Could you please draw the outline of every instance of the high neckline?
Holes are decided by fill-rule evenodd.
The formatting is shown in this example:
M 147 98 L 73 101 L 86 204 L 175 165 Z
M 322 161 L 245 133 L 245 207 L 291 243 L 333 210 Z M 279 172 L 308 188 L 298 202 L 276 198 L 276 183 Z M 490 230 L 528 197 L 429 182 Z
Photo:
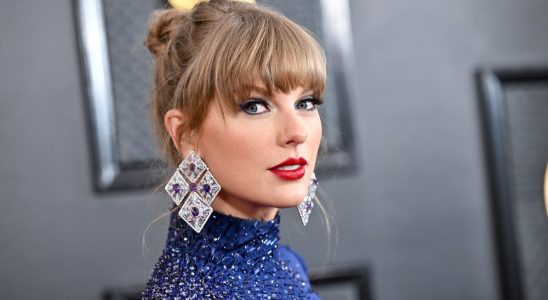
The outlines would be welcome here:
M 279 235 L 280 213 L 278 212 L 275 218 L 269 221 L 264 221 L 248 219 L 244 219 L 224 214 L 214 211 L 200 233 L 197 233 L 191 228 L 174 212 L 171 216 L 170 229 L 171 241 L 178 250 L 185 254 L 190 254 L 206 261 L 217 263 L 224 259 L 229 255 L 231 257 L 238 256 L 239 251 L 249 260 L 262 259 L 266 256 L 272 256 L 278 247 Z
M 311 288 L 302 260 L 287 247 L 279 246 L 279 231 L 280 217 L 279 212 L 272 221 L 248 220 L 213 212 L 201 232 L 197 233 L 174 212 L 171 216 L 171 221 L 166 246 L 143 293 L 143 299 L 170 299 L 176 297 L 188 299 L 318 299 Z

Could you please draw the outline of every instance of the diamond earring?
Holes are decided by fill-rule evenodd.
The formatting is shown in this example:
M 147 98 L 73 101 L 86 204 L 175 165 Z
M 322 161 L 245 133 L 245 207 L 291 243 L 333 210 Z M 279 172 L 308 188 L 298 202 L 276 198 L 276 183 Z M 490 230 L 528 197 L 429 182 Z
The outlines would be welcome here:
M 221 187 L 209 170 L 205 163 L 195 152 L 191 151 L 187 157 L 183 160 L 176 170 L 174 174 L 164 188 L 178 207 L 183 201 L 184 203 L 178 213 L 178 214 L 184 221 L 198 233 L 200 232 L 214 210 L 210 206 L 220 191 Z
M 308 190 L 302 203 L 298 205 L 298 209 L 303 225 L 307 225 L 312 209 L 314 205 L 313 200 L 315 197 L 316 190 L 318 185 L 318 181 L 314 173 L 313 173 L 309 183 Z

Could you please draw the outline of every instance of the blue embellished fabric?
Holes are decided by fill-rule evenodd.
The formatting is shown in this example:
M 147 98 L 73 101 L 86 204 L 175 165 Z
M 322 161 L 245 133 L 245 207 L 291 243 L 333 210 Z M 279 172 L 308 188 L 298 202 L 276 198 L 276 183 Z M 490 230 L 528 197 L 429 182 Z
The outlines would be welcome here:
M 300 299 L 319 299 L 312 289 L 308 279 L 306 267 L 302 259 L 289 248 L 279 245 L 279 231 L 280 215 L 268 222 L 241 219 L 214 212 L 199 234 L 192 230 L 176 213 L 172 213 L 166 246 L 142 294 L 142 299 Z

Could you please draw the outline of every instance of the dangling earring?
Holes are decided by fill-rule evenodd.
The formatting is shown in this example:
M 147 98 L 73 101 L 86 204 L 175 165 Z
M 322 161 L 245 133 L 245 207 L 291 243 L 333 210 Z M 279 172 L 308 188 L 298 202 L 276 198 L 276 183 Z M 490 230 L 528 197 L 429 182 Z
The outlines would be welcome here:
M 314 205 L 313 200 L 315 198 L 316 188 L 317 190 L 318 181 L 314 173 L 313 173 L 309 183 L 308 190 L 302 203 L 298 205 L 298 209 L 303 225 L 307 225 L 311 211 Z
M 187 157 L 182 161 L 168 183 L 166 184 L 165 189 L 177 206 L 184 202 L 178 214 L 184 221 L 198 233 L 200 232 L 214 210 L 210 206 L 222 188 L 213 176 L 205 163 L 195 152 L 191 151 Z

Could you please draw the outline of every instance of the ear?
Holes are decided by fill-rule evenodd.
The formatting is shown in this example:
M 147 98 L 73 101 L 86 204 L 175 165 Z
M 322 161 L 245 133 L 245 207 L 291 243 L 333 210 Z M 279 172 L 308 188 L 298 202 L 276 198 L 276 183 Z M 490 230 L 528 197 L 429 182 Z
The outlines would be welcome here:
M 194 149 L 194 144 L 188 138 L 188 134 L 183 133 L 184 125 L 187 121 L 186 116 L 180 110 L 176 109 L 171 109 L 164 115 L 164 125 L 172 140 L 175 146 L 184 158 L 188 153 L 189 151 Z

